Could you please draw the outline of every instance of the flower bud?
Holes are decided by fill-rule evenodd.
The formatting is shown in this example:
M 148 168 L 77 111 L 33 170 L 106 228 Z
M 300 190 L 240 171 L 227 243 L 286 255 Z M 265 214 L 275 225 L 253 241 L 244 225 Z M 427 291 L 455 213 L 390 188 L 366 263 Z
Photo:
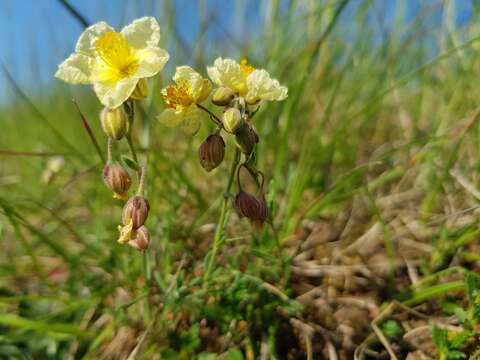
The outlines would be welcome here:
M 261 228 L 266 220 L 268 216 L 268 209 L 264 199 L 256 197 L 250 194 L 243 191 L 240 191 L 235 198 L 235 207 L 240 215 L 245 217 L 249 219 L 253 226 Z
M 236 108 L 229 108 L 223 113 L 222 120 L 223 126 L 226 131 L 232 134 L 238 133 L 237 132 L 243 124 L 242 117 L 240 111 Z
M 128 129 L 128 121 L 125 113 L 121 106 L 114 109 L 110 109 L 106 107 L 102 111 L 100 116 L 102 128 L 105 134 L 110 138 L 116 140 L 121 140 L 126 133 Z
M 132 247 L 140 251 L 144 251 L 148 248 L 150 237 L 149 231 L 148 230 L 145 226 L 142 226 L 136 230 L 134 239 L 129 241 L 128 244 Z
M 136 86 L 133 92 L 130 96 L 132 99 L 137 100 L 141 100 L 147 97 L 148 95 L 148 90 L 147 85 L 145 79 L 144 80 L 143 78 L 138 81 Z
M 127 225 L 131 219 L 133 229 L 135 230 L 141 227 L 145 222 L 148 216 L 150 208 L 148 201 L 144 197 L 140 196 L 134 196 L 128 200 L 123 209 L 122 216 L 122 221 L 124 225 Z
M 245 123 L 244 126 L 240 127 L 235 135 L 237 145 L 244 154 L 250 155 L 254 149 L 259 140 L 258 136 L 256 132 L 251 125 Z
M 225 106 L 230 104 L 230 103 L 233 99 L 235 95 L 233 91 L 230 88 L 226 87 L 218 87 L 213 93 L 212 98 L 212 102 L 214 105 L 221 106 Z
M 131 178 L 128 172 L 121 166 L 117 164 L 106 164 L 103 170 L 103 180 L 105 184 L 108 188 L 114 192 L 114 198 L 125 199 L 127 198 L 127 193 L 130 187 L 131 183 Z
M 224 158 L 225 150 L 225 144 L 223 138 L 217 134 L 213 134 L 208 136 L 206 140 L 200 145 L 199 150 L 199 158 L 201 166 L 207 171 L 209 172 L 214 169 L 220 165 Z

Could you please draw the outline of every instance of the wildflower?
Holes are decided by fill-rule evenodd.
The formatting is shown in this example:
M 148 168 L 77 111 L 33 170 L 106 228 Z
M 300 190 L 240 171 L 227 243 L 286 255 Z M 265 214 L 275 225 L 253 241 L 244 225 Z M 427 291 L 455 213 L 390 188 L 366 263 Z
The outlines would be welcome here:
M 209 80 L 204 78 L 198 73 L 188 66 L 181 66 L 176 68 L 175 74 L 173 78 L 175 84 L 170 85 L 163 89 L 161 93 L 167 108 L 158 116 L 158 120 L 167 126 L 171 127 L 175 127 L 181 124 L 184 130 L 189 133 L 194 133 L 198 130 L 200 122 L 199 121 L 201 110 L 197 108 L 196 104 L 205 100 L 211 92 L 211 84 Z
M 209 172 L 219 166 L 222 162 L 224 158 L 225 150 L 225 143 L 223 139 L 219 134 L 213 134 L 208 136 L 206 140 L 203 142 L 199 148 L 199 157 L 201 166 L 207 171 Z
M 240 112 L 237 108 L 231 107 L 233 108 L 229 108 L 223 113 L 222 120 L 223 128 L 228 132 L 232 134 L 235 134 L 242 126 L 243 125 L 242 116 Z
M 103 179 L 105 184 L 108 188 L 114 192 L 114 198 L 121 199 L 126 199 L 128 190 L 129 190 L 131 183 L 131 178 L 127 171 L 121 166 L 117 164 L 106 164 L 103 170 Z
M 268 216 L 268 209 L 264 199 L 259 197 L 255 197 L 255 196 L 241 190 L 236 196 L 234 205 L 240 215 L 245 217 L 249 219 L 253 226 L 261 228 L 265 222 Z
M 117 32 L 106 23 L 102 21 L 87 28 L 80 36 L 76 45 L 75 52 L 59 65 L 55 76 L 69 83 L 78 84 L 92 84 L 95 92 L 102 104 L 110 108 L 116 108 L 129 98 L 134 91 L 140 79 L 153 76 L 161 70 L 169 58 L 169 54 L 158 46 L 160 38 L 160 29 L 156 20 L 152 17 L 144 17 L 134 21 L 119 32 Z
M 100 114 L 101 125 L 104 132 L 108 137 L 114 140 L 118 140 L 122 139 L 128 130 L 128 120 L 125 112 L 122 107 L 118 107 L 114 109 L 112 109 L 105 107 Z
M 129 199 L 125 205 L 123 209 L 122 216 L 122 221 L 125 226 L 128 226 L 132 222 L 132 229 L 136 230 L 144 224 L 148 216 L 150 208 L 148 201 L 143 197 L 138 195 Z
M 136 230 L 134 237 L 132 240 L 128 241 L 128 245 L 140 251 L 144 251 L 148 248 L 150 237 L 150 235 L 148 229 L 144 226 L 142 226 Z
M 118 229 L 120 234 L 119 237 L 117 241 L 121 244 L 125 244 L 134 239 L 135 235 L 135 231 L 133 228 L 133 219 L 130 218 L 128 222 L 122 226 L 120 225 L 119 224 Z
M 230 88 L 233 92 L 239 96 L 244 97 L 248 104 L 255 104 L 263 100 L 274 101 L 272 100 L 280 101 L 285 99 L 288 95 L 288 90 L 285 86 L 281 86 L 277 80 L 271 78 L 269 73 L 265 70 L 261 69 L 256 69 L 243 60 L 240 64 L 231 59 L 217 58 L 212 66 L 207 68 L 208 75 L 216 85 Z

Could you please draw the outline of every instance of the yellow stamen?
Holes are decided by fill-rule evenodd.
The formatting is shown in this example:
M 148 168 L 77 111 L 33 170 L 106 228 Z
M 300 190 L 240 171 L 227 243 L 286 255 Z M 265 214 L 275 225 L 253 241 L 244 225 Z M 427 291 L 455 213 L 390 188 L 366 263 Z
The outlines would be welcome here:
M 97 38 L 95 44 L 97 53 L 109 68 L 108 72 L 110 76 L 116 79 L 119 79 L 133 75 L 137 70 L 139 66 L 138 60 L 133 50 L 124 37 L 119 33 L 112 31 L 108 31 Z
M 166 88 L 162 94 L 162 96 L 168 108 L 175 108 L 178 106 L 187 106 L 191 105 L 194 101 L 190 93 L 190 90 L 187 84 L 178 84 L 174 85 L 170 85 Z
M 242 59 L 240 63 L 240 67 L 243 73 L 247 76 L 255 70 L 255 68 L 249 65 L 247 59 Z

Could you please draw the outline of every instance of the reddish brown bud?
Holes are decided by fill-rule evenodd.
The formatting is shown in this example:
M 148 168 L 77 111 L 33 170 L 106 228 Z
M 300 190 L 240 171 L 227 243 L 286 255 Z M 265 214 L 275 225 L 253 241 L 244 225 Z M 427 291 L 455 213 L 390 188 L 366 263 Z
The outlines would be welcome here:
M 219 166 L 222 162 L 224 158 L 225 150 L 225 143 L 223 139 L 219 134 L 213 134 L 208 136 L 206 140 L 203 142 L 199 148 L 199 157 L 200 163 L 203 168 L 209 172 Z
M 144 251 L 148 248 L 149 244 L 150 236 L 148 229 L 144 226 L 141 226 L 141 227 L 137 229 L 135 235 L 136 235 L 134 239 L 129 241 L 128 244 L 132 247 L 140 251 Z
M 268 209 L 264 199 L 256 197 L 250 194 L 243 191 L 241 191 L 236 195 L 235 202 L 235 207 L 240 215 L 245 217 L 249 219 L 254 226 L 261 228 L 267 219 L 268 215 Z
M 251 154 L 259 140 L 259 138 L 256 132 L 252 126 L 246 123 L 245 122 L 245 126 L 240 127 L 235 135 L 235 139 L 238 146 L 242 152 L 248 155 Z
M 125 199 L 131 184 L 131 178 L 127 171 L 121 166 L 117 164 L 106 164 L 103 170 L 103 180 L 105 184 L 108 188 L 114 192 L 114 197 Z
M 122 221 L 125 226 L 132 220 L 133 229 L 135 230 L 141 227 L 145 222 L 148 216 L 149 211 L 150 207 L 148 201 L 144 197 L 140 196 L 134 196 L 128 200 L 123 209 L 122 216 Z

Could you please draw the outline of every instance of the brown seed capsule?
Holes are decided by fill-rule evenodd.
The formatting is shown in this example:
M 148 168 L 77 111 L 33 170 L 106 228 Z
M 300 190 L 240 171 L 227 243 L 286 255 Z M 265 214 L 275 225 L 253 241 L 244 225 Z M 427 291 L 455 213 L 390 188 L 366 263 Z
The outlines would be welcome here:
M 144 197 L 140 196 L 134 196 L 128 200 L 123 209 L 122 216 L 122 221 L 125 226 L 132 220 L 133 229 L 135 230 L 141 227 L 145 222 L 148 216 L 149 211 L 150 207 L 148 201 Z
M 230 88 L 226 87 L 219 87 L 213 92 L 212 97 L 212 102 L 214 105 L 221 106 L 225 106 L 229 105 L 232 100 L 234 99 L 235 95 L 234 93 Z
M 225 143 L 223 139 L 219 134 L 213 134 L 208 136 L 206 140 L 203 142 L 199 148 L 199 157 L 200 163 L 203 168 L 209 172 L 219 166 L 222 162 L 224 158 L 225 152 Z
M 239 128 L 235 136 L 236 143 L 242 152 L 248 155 L 250 155 L 254 149 L 259 140 L 259 138 L 256 132 L 252 126 L 248 123 L 244 123 L 244 125 Z
M 150 239 L 150 235 L 148 229 L 144 226 L 142 226 L 136 230 L 135 235 L 136 235 L 134 239 L 129 241 L 128 244 L 132 247 L 140 251 L 144 251 L 148 248 Z
M 114 192 L 114 197 L 118 198 L 125 199 L 131 184 L 131 178 L 127 171 L 121 166 L 117 164 L 106 164 L 103 170 L 103 180 L 105 184 L 108 188 Z
M 264 199 L 256 197 L 250 194 L 243 191 L 241 191 L 236 195 L 235 202 L 235 207 L 240 215 L 248 218 L 253 226 L 261 228 L 268 217 L 268 209 Z
M 101 125 L 104 132 L 108 137 L 115 140 L 119 140 L 123 138 L 127 132 L 128 128 L 128 120 L 126 115 L 122 107 L 111 109 L 105 107 L 100 114 Z

